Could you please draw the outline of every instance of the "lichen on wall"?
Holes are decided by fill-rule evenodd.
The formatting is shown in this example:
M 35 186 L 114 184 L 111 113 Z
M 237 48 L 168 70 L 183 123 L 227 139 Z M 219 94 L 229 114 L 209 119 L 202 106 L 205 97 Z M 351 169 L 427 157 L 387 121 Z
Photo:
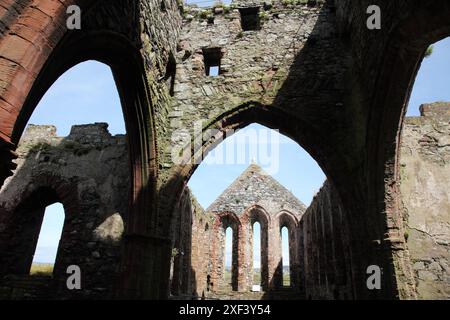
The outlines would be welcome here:
M 409 265 L 414 272 L 415 284 L 408 284 L 416 291 L 418 299 L 450 299 L 450 293 L 450 137 L 450 102 L 421 105 L 421 117 L 410 117 L 405 119 L 401 140 L 400 157 L 400 187 L 407 245 L 401 260 L 396 262 Z M 313 298 L 341 299 L 351 298 L 352 286 L 352 256 L 355 252 L 352 248 L 351 235 L 346 227 L 353 222 L 347 220 L 342 206 L 339 202 L 338 192 L 328 181 L 315 197 L 302 218 L 300 233 L 303 240 L 304 283 L 307 295 Z M 331 273 L 335 280 L 329 281 Z M 336 269 L 330 273 L 330 267 Z M 326 243 L 331 243 L 327 250 Z M 336 221 L 340 227 L 336 229 Z
M 450 103 L 436 103 L 421 106 L 421 117 L 407 118 L 403 130 L 400 160 L 401 168 L 401 177 L 400 188 L 402 197 L 403 211 L 407 234 L 407 243 L 413 267 L 419 299 L 450 299 L 450 293 Z
M 59 202 L 64 206 L 65 220 L 58 249 L 53 279 L 45 282 L 53 288 L 48 298 L 56 299 L 75 298 L 111 298 L 119 270 L 122 239 L 128 213 L 128 202 L 130 191 L 130 172 L 126 139 L 124 135 L 112 136 L 108 131 L 106 122 L 97 124 L 73 126 L 68 137 L 58 137 L 54 126 L 41 126 L 29 125 L 19 144 L 17 166 L 13 176 L 9 177 L 0 191 L 0 276 L 28 276 L 30 267 L 46 206 Z M 77 265 L 81 269 L 83 290 L 69 291 L 66 286 L 67 268 L 71 265 Z M 37 296 L 43 298 L 46 294 L 42 292 Z M 0 288 L 4 279 L 0 277 Z

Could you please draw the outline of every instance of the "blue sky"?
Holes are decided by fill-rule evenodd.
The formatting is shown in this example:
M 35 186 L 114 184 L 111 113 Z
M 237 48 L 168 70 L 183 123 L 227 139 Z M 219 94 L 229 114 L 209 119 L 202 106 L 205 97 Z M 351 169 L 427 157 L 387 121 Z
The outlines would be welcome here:
M 98 62 L 88 61 L 72 68 L 59 78 L 49 90 L 38 105 L 29 122 L 33 124 L 56 124 L 58 135 L 65 136 L 69 134 L 71 125 L 98 122 L 108 122 L 111 134 L 125 134 L 124 121 L 117 90 L 109 67 Z M 278 147 L 273 154 L 279 159 L 278 168 L 272 175 L 303 202 L 308 206 L 316 190 L 317 192 L 326 177 L 313 159 L 293 141 L 283 136 L 279 136 Z M 239 137 L 255 131 L 264 133 L 264 127 L 253 124 L 232 136 L 212 151 L 196 171 L 189 182 L 189 186 L 203 207 L 208 207 L 244 170 L 254 159 L 258 164 L 262 159 L 257 155 L 247 154 L 244 163 L 222 165 L 206 164 L 208 160 L 221 152 L 226 153 L 227 144 L 235 144 Z M 418 115 L 418 108 L 421 103 L 440 101 L 450 101 L 450 37 L 434 45 L 434 51 L 431 57 L 424 60 L 415 82 L 408 110 L 408 115 Z M 38 262 L 54 262 L 57 247 L 63 222 L 62 206 L 52 206 L 47 209 L 35 257 Z M 270 141 L 261 141 L 249 140 L 246 144 L 246 150 L 272 150 L 273 146 Z M 259 163 L 265 168 L 268 163 Z M 273 131 L 266 131 L 267 136 Z
M 410 98 L 407 115 L 410 116 L 416 116 L 420 115 L 419 108 L 420 104 L 441 101 L 450 101 L 450 38 L 447 38 L 433 45 L 434 48 L 433 53 L 430 58 L 425 58 L 416 77 L 412 93 Z
M 109 131 L 113 134 L 124 134 L 125 130 L 124 121 L 118 92 L 111 71 L 109 67 L 101 63 L 93 61 L 89 61 L 78 65 L 69 70 L 58 79 L 46 93 L 38 105 L 31 117 L 28 123 L 37 124 L 53 124 L 57 126 L 57 134 L 61 136 L 68 136 L 71 126 L 75 124 L 84 124 L 98 122 L 107 122 L 109 125 Z
M 61 203 L 56 203 L 52 205 L 47 207 L 45 213 L 37 246 L 33 260 L 33 262 L 38 263 L 46 263 L 55 261 L 57 248 L 60 239 L 65 216 L 63 207 Z

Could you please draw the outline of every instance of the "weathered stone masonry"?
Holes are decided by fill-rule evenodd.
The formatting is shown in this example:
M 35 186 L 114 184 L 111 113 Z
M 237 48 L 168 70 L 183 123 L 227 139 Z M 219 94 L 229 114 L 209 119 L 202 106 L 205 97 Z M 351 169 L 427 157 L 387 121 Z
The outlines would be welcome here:
M 400 158 L 401 170 L 400 188 L 402 197 L 403 213 L 408 247 L 418 294 L 420 299 L 450 299 L 450 190 L 449 186 L 450 178 L 450 103 L 436 103 L 421 106 L 421 116 L 406 119 L 403 133 Z
M 422 299 L 450 299 L 449 284 L 450 275 L 449 260 L 450 250 L 449 241 L 450 197 L 449 193 L 450 103 L 436 103 L 421 106 L 421 116 L 406 118 L 403 130 L 400 158 L 401 168 L 400 188 L 403 207 L 403 220 L 407 242 L 407 258 L 402 262 L 413 267 L 418 297 Z M 353 298 L 353 266 L 348 228 L 349 218 L 341 204 L 336 189 L 327 181 L 303 216 L 299 233 L 304 245 L 301 247 L 304 275 L 303 273 L 306 296 L 317 299 L 340 299 Z
M 174 0 L 166 1 L 165 11 L 161 12 L 161 2 L 157 0 L 144 1 L 124 0 L 115 1 L 103 0 L 67 0 L 63 1 L 45 0 L 27 1 L 1 1 L 0 73 L 1 77 L 0 152 L 1 158 L 0 177 L 2 182 L 15 166 L 11 160 L 17 156 L 14 152 L 28 119 L 42 96 L 55 80 L 69 68 L 81 62 L 92 59 L 103 62 L 111 67 L 121 99 L 127 129 L 131 167 L 131 198 L 128 202 L 130 212 L 136 212 L 130 216 L 138 222 L 130 221 L 125 238 L 126 246 L 139 247 L 143 255 L 153 256 L 158 251 L 164 252 L 162 264 L 151 270 L 164 270 L 164 279 L 168 282 L 169 274 L 171 241 L 166 232 L 157 233 L 157 217 L 152 206 L 156 206 L 157 152 L 157 133 L 162 127 L 155 128 L 155 119 L 162 125 L 169 95 L 164 78 L 171 51 L 175 50 L 181 22 L 179 3 Z M 160 263 L 157 259 L 145 258 L 135 262 L 136 254 L 130 254 L 129 258 L 124 259 L 120 296 L 150 296 L 149 292 L 153 289 L 152 297 L 167 296 L 167 282 L 157 288 L 141 287 L 142 281 L 129 275 L 143 273 L 128 271 L 141 263 L 147 268 Z M 80 6 L 82 13 L 82 30 L 66 30 L 67 7 L 73 4 Z M 152 274 L 156 279 L 150 283 L 157 283 L 161 276 L 157 273 Z
M 121 255 L 121 242 L 128 211 L 127 201 L 130 188 L 128 157 L 125 136 L 111 136 L 107 130 L 107 124 L 73 126 L 70 135 L 64 138 L 56 136 L 56 128 L 52 126 L 29 126 L 21 141 L 18 150 L 17 168 L 13 177 L 7 179 L 0 193 L 0 276 L 13 275 L 28 277 L 45 209 L 49 205 L 59 201 L 64 206 L 65 218 L 54 271 L 54 279 L 48 281 L 54 287 L 50 297 L 55 298 L 110 298 L 118 280 Z M 71 265 L 78 265 L 82 272 L 82 290 L 69 291 L 66 286 L 67 268 Z
M 239 30 L 239 9 L 216 11 L 212 25 L 210 14 L 192 14 L 175 0 L 144 0 L 140 1 L 122 0 L 45 0 L 15 1 L 5 0 L 0 3 L 0 182 L 12 174 L 18 143 L 27 122 L 38 101 L 58 76 L 77 63 L 91 59 L 106 63 L 112 68 L 120 94 L 126 123 L 129 149 L 131 195 L 128 205 L 130 218 L 126 225 L 120 280 L 117 289 L 117 296 L 132 298 L 168 298 L 172 248 L 178 217 L 175 210 L 188 180 L 197 164 L 172 165 L 168 151 L 170 145 L 183 145 L 184 141 L 177 128 L 193 128 L 193 121 L 203 118 L 210 120 L 202 129 L 215 128 L 221 131 L 202 144 L 207 151 L 226 130 L 257 122 L 279 130 L 300 144 L 319 164 L 338 194 L 348 219 L 348 233 L 352 265 L 353 297 L 362 299 L 373 298 L 416 298 L 414 272 L 409 262 L 399 185 L 400 174 L 399 139 L 410 89 L 427 46 L 450 35 L 450 3 L 446 0 L 423 1 L 417 0 L 354 0 L 300 1 L 291 6 L 277 0 L 269 1 L 234 2 L 239 6 L 260 4 L 261 20 L 260 30 L 248 31 Z M 195 66 L 202 66 L 201 52 L 214 53 L 213 46 L 223 47 L 222 75 L 212 79 Z M 384 277 L 381 291 L 368 291 L 365 282 L 367 265 L 379 264 L 388 276 Z M 75 31 L 66 29 L 66 7 L 71 4 L 78 4 L 83 10 L 83 28 Z M 384 14 L 382 30 L 367 30 L 367 6 L 378 4 Z M 289 28 L 293 25 L 299 26 L 299 34 Z
M 111 298 L 117 281 L 121 255 L 122 236 L 129 215 L 124 200 L 129 189 L 127 150 L 125 136 L 110 136 L 106 124 L 73 126 L 69 137 L 57 137 L 53 126 L 29 126 L 18 148 L 17 170 L 1 190 L 0 226 L 2 231 L 0 239 L 2 275 L 0 285 L 2 296 L 12 298 Z M 280 227 L 288 226 L 290 242 L 291 298 L 334 299 L 354 299 L 354 279 L 348 217 L 334 187 L 327 181 L 307 209 L 293 195 L 256 165 L 252 164 L 208 209 L 203 210 L 187 187 L 175 209 L 180 218 L 174 228 L 170 284 L 171 295 L 178 297 L 208 297 L 233 289 L 240 292 L 250 292 L 253 284 L 253 250 L 252 225 L 258 221 L 261 226 L 261 284 L 265 293 L 282 288 Z M 413 265 L 419 298 L 448 298 L 448 212 L 448 150 L 449 104 L 437 103 L 421 106 L 422 116 L 417 118 L 407 118 L 402 139 L 402 175 L 401 186 L 410 261 L 404 261 Z M 28 275 L 45 207 L 57 201 L 63 203 L 66 217 L 57 257 L 53 279 L 46 279 L 47 292 L 37 291 L 31 297 L 28 290 L 18 291 L 17 287 Z M 232 288 L 228 288 L 224 280 L 225 230 L 230 225 L 234 232 L 234 243 Z M 65 288 L 66 268 L 72 264 L 79 265 L 83 271 L 83 291 L 71 292 Z
M 306 207 L 287 190 L 258 166 L 253 163 L 240 175 L 206 211 L 215 217 L 211 254 L 209 258 L 212 262 L 211 278 L 215 285 L 215 290 L 226 289 L 224 283 L 225 229 L 230 226 L 233 230 L 233 247 L 232 290 L 249 292 L 253 285 L 258 283 L 253 283 L 253 224 L 259 221 L 261 228 L 261 284 L 264 291 L 282 287 L 281 227 L 287 226 L 289 233 L 291 287 L 299 289 L 299 277 L 301 270 L 299 270 L 297 231 L 298 223 Z
M 54 126 L 29 126 L 22 138 L 18 148 L 17 168 L 13 176 L 7 179 L 0 193 L 0 294 L 0 298 L 19 299 L 48 298 L 53 299 L 82 298 L 87 299 L 109 299 L 114 297 L 119 275 L 123 246 L 123 235 L 128 219 L 128 202 L 130 186 L 128 153 L 125 135 L 111 136 L 104 122 L 90 125 L 73 126 L 68 137 L 58 137 Z M 203 227 L 204 211 L 186 188 L 177 210 L 181 218 L 174 233 L 173 268 L 171 280 L 171 294 L 176 295 L 192 295 L 200 285 L 195 275 L 195 270 L 206 270 L 208 251 L 203 251 L 207 242 L 200 240 L 204 233 Z M 62 202 L 65 213 L 65 219 L 52 278 L 41 279 L 28 276 L 37 242 L 45 208 L 56 202 Z M 66 288 L 67 268 L 70 264 L 79 266 L 82 273 L 82 290 L 71 291 Z M 202 287 L 205 282 L 203 277 L 199 277 Z M 30 283 L 22 289 L 22 283 Z

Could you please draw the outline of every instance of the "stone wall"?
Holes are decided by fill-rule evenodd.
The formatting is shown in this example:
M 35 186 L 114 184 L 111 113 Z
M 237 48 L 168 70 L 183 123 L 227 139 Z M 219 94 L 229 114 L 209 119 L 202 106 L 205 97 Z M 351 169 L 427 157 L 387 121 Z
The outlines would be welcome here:
M 8 178 L 0 192 L 0 262 L 0 297 L 5 298 L 22 299 L 109 298 L 114 297 L 122 251 L 122 234 L 126 226 L 130 188 L 130 173 L 126 139 L 124 135 L 111 136 L 103 122 L 90 125 L 73 126 L 68 137 L 57 137 L 55 126 L 29 125 L 21 140 L 18 150 L 17 169 L 12 177 Z M 187 187 L 176 207 L 174 229 L 172 233 L 173 241 L 170 293 L 176 297 L 205 295 L 208 291 L 207 281 L 210 234 L 213 218 L 207 215 Z M 65 210 L 65 219 L 57 256 L 53 278 L 28 276 L 44 214 L 45 208 L 56 202 L 61 202 Z M 69 265 L 79 265 L 82 273 L 82 290 L 72 292 L 66 289 L 67 269 Z
M 172 163 L 171 151 L 191 138 L 196 120 L 209 119 L 201 129 L 216 128 L 224 131 L 256 122 L 278 129 L 303 146 L 318 163 L 336 187 L 351 221 L 352 252 L 354 260 L 355 298 L 414 298 L 414 282 L 407 254 L 403 221 L 399 206 L 397 144 L 405 107 L 414 77 L 426 48 L 432 43 L 450 34 L 449 14 L 450 4 L 447 0 L 420 1 L 412 0 L 343 0 L 286 2 L 280 0 L 266 1 L 260 9 L 260 30 L 243 32 L 238 8 L 221 9 L 203 13 L 203 9 L 179 9 L 177 0 L 96 0 L 44 1 L 30 1 L 10 1 L 2 5 L 0 52 L 0 182 L 14 170 L 14 151 L 27 121 L 41 97 L 57 77 L 71 66 L 85 59 L 97 59 L 111 65 L 121 93 L 128 133 L 132 167 L 133 197 L 129 227 L 121 293 L 127 297 L 167 298 L 174 209 L 187 181 L 198 163 L 177 166 Z M 381 264 L 386 274 L 381 292 L 369 292 L 364 283 L 366 265 Z M 66 8 L 69 3 L 80 5 L 84 13 L 82 30 L 73 32 L 66 30 Z M 221 73 L 218 77 L 207 77 L 203 69 L 205 53 L 222 54 Z M 378 4 L 383 11 L 382 30 L 369 30 L 366 26 L 367 6 Z M 50 200 L 56 195 L 47 193 Z
M 298 223 L 306 208 L 295 196 L 264 171 L 257 164 L 252 164 L 205 210 L 214 217 L 210 256 L 212 268 L 211 277 L 216 291 L 232 290 L 243 292 L 250 292 L 253 285 L 261 285 L 262 290 L 267 291 L 283 288 L 283 275 L 281 239 L 281 229 L 286 226 L 289 232 L 290 268 L 291 290 L 299 291 L 300 264 L 298 252 L 299 239 L 297 233 Z M 260 223 L 261 255 L 261 283 L 256 283 L 253 278 L 253 227 L 256 222 Z M 225 255 L 225 231 L 229 226 L 233 230 L 232 279 L 231 287 L 224 281 Z
M 421 106 L 421 116 L 406 119 L 403 131 L 400 160 L 401 189 L 404 219 L 406 226 L 407 243 L 415 277 L 418 299 L 450 299 L 450 103 L 436 103 Z
M 265 209 L 270 215 L 274 215 L 283 210 L 294 212 L 301 214 L 306 210 L 306 206 L 289 191 L 271 176 L 265 172 L 262 168 L 255 164 L 252 164 L 206 209 L 208 212 L 217 213 L 228 212 L 239 216 L 244 214 L 248 208 L 255 206 L 259 206 Z
M 125 136 L 111 136 L 107 130 L 107 124 L 100 124 L 74 126 L 67 137 L 58 137 L 54 126 L 29 126 L 19 145 L 18 152 L 17 169 L 0 191 L 0 262 L 1 269 L 0 292 L 2 297 L 19 298 L 107 298 L 113 296 L 121 257 L 121 238 L 127 220 L 128 196 L 130 190 L 128 156 Z M 253 246 L 252 227 L 257 220 L 261 226 L 262 289 L 268 292 L 282 288 L 280 267 L 281 255 L 280 228 L 285 225 L 289 228 L 292 286 L 296 298 L 325 299 L 351 299 L 355 297 L 354 270 L 353 261 L 357 253 L 352 246 L 357 239 L 350 233 L 349 220 L 335 187 L 327 181 L 307 209 L 300 201 L 254 163 L 205 211 L 186 186 L 175 208 L 172 235 L 172 261 L 170 291 L 174 297 L 207 297 L 229 289 L 224 282 L 225 229 L 229 226 L 233 227 L 234 239 L 232 289 L 242 292 L 249 292 L 253 284 Z M 418 297 L 422 299 L 449 299 L 449 211 L 450 196 L 448 192 L 450 149 L 450 103 L 436 103 L 421 106 L 422 116 L 406 119 L 402 135 L 400 185 L 408 249 L 406 253 L 414 272 Z M 56 202 L 62 202 L 66 216 L 58 252 L 53 279 L 27 278 L 42 221 L 45 207 Z M 65 286 L 67 265 L 78 264 L 82 271 L 82 291 L 70 293 Z M 16 288 L 25 282 L 33 285 L 31 297 Z
M 191 261 L 191 282 L 192 290 L 188 293 L 195 292 L 194 296 L 201 297 L 207 296 L 209 292 L 213 290 L 213 284 L 211 280 L 211 259 L 210 261 L 211 253 L 211 243 L 213 235 L 213 230 L 214 216 L 209 214 L 197 203 L 196 199 L 192 195 L 194 210 L 192 228 L 191 250 L 192 254 Z
M 353 293 L 351 254 L 351 247 L 347 217 L 342 207 L 341 202 L 334 187 L 327 181 L 315 197 L 303 216 L 298 230 L 301 241 L 300 252 L 302 265 L 301 286 L 304 290 L 306 299 L 353 299 Z
M 155 126 L 154 124 L 156 144 L 159 152 L 158 157 L 163 159 L 162 154 L 165 141 L 163 140 L 167 133 L 170 123 L 169 111 L 173 98 L 173 83 L 176 73 L 176 61 L 174 61 L 177 50 L 177 45 L 181 31 L 183 7 L 180 0 L 142 0 L 140 3 L 140 22 L 142 26 L 141 34 L 142 48 L 141 52 L 144 61 L 146 72 L 147 82 L 150 88 L 152 112 L 154 116 Z M 162 169 L 167 165 L 161 162 L 161 168 L 156 169 Z
M 207 277 L 209 265 L 209 246 L 211 234 L 210 226 L 213 220 L 211 216 L 207 215 L 204 210 L 192 194 L 189 188 L 186 187 L 178 204 L 174 214 L 177 218 L 176 229 L 173 234 L 174 236 L 174 243 L 172 253 L 171 288 L 171 295 L 178 297 L 197 297 L 205 296 L 208 290 L 207 285 Z
M 416 291 L 419 299 L 448 299 L 450 295 L 449 269 L 450 239 L 449 219 L 450 215 L 449 171 L 450 149 L 450 103 L 435 103 L 421 106 L 421 117 L 406 118 L 402 134 L 400 158 L 400 187 L 403 205 L 403 217 L 406 232 L 407 246 L 405 263 L 411 264 L 414 271 Z M 347 299 L 353 297 L 353 276 L 352 259 L 356 253 L 352 246 L 352 237 L 348 227 L 350 223 L 340 202 L 337 190 L 327 181 L 304 214 L 300 223 L 299 233 L 302 240 L 301 252 L 304 272 L 303 284 L 305 288 L 307 297 L 315 299 Z
M 0 276 L 29 275 L 30 268 L 46 206 L 59 202 L 64 206 L 65 218 L 54 271 L 53 279 L 49 280 L 56 289 L 52 293 L 54 298 L 109 298 L 113 296 L 118 274 L 121 255 L 121 239 L 127 214 L 130 189 L 128 155 L 125 136 L 111 136 L 107 129 L 107 124 L 99 124 L 73 126 L 69 136 L 63 138 L 56 135 L 56 128 L 52 126 L 29 126 L 21 140 L 18 150 L 17 169 L 12 177 L 8 178 L 0 192 Z M 69 291 L 66 286 L 66 268 L 71 265 L 78 265 L 81 269 L 82 290 Z
M 326 105 L 336 105 L 341 73 L 345 66 L 346 57 L 342 57 L 337 43 L 333 40 L 334 28 L 334 15 L 330 7 L 321 1 L 291 5 L 286 5 L 279 0 L 264 3 L 260 1 L 255 1 L 259 8 L 260 30 L 243 31 L 239 8 L 243 2 L 224 8 L 203 9 L 185 6 L 183 22 L 176 54 L 176 73 L 173 90 L 173 96 L 169 110 L 170 126 L 165 127 L 164 136 L 159 138 L 161 168 L 159 181 L 163 185 L 180 176 L 187 179 L 201 159 L 191 151 L 190 145 L 194 137 L 198 137 L 204 129 L 220 127 L 222 118 L 246 109 L 263 105 L 271 105 L 271 111 L 282 110 L 289 114 L 294 113 L 299 101 L 306 102 L 311 109 Z M 205 68 L 205 60 L 211 52 L 220 56 L 220 71 L 218 76 L 207 76 Z M 214 139 L 207 133 L 200 142 L 200 146 Z M 321 89 L 325 90 L 319 99 L 308 99 Z M 305 129 L 302 133 L 317 137 L 312 131 Z M 296 83 L 302 83 L 302 90 L 291 87 Z M 319 77 L 313 80 L 307 75 L 315 74 Z M 243 118 L 234 125 L 246 124 Z M 298 59 L 299 52 L 304 52 L 302 59 Z M 245 7 L 251 6 L 250 2 L 245 2 Z M 326 61 L 319 70 L 315 68 Z M 254 110 L 263 117 L 264 113 Z M 166 214 L 164 207 L 160 214 Z M 326 84 L 320 82 L 327 78 Z M 287 94 L 281 98 L 282 91 Z M 255 117 L 254 121 L 261 121 Z

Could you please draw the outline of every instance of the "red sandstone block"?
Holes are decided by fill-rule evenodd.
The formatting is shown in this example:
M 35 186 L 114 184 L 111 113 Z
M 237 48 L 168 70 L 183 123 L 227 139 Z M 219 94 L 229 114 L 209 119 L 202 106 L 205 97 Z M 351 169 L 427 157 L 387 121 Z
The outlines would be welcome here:
M 11 110 L 11 114 L 17 116 L 27 95 L 30 89 L 35 78 L 34 76 L 22 68 L 19 67 L 15 76 L 13 80 L 7 88 L 5 94 L 1 97 L 14 108 Z
M 5 8 L 0 6 L 0 20 L 3 21 L 5 20 L 5 17 L 8 12 L 9 11 Z
M 28 1 L 27 1 L 7 0 L 9 1 L 0 1 L 0 6 L 8 11 L 9 19 L 11 19 L 11 17 L 16 18 L 23 10 L 28 4 Z M 3 18 L 2 16 L 2 21 L 4 21 Z
M 6 111 L 2 108 L 0 108 L 0 138 L 1 138 L 6 141 L 10 142 L 11 133 L 13 129 L 13 125 L 16 117 L 17 116 Z M 3 105 L 6 101 L 0 100 L 0 105 Z
M 59 42 L 62 37 L 63 37 L 67 30 L 66 26 L 65 21 L 65 16 L 63 16 L 64 19 L 58 18 L 53 20 L 51 24 L 49 24 L 42 29 L 41 33 L 46 35 L 47 44 L 52 48 L 54 48 Z
M 2 81 L 6 81 L 8 80 L 14 75 L 15 69 L 18 66 L 17 63 L 15 63 L 7 59 L 3 58 L 0 57 L 0 80 Z M 1 92 L 0 95 L 1 97 Z
M 57 16 L 57 15 L 61 10 L 61 9 L 66 7 L 60 2 L 62 1 L 54 0 L 35 0 L 33 3 L 33 7 L 39 8 L 40 11 L 53 18 Z
M 16 1 L 14 0 L 1 0 L 0 2 L 0 6 L 5 8 L 9 8 L 13 6 L 14 6 Z
M 23 59 L 32 43 L 16 35 L 8 35 L 1 41 L 0 46 L 0 56 L 17 63 L 20 63 Z
M 0 55 L 8 59 L 17 63 L 31 74 L 36 75 L 48 57 L 52 48 L 49 47 L 45 38 L 39 36 L 32 42 L 17 35 L 10 35 L 7 39 L 0 44 Z M 28 33 L 27 37 L 32 37 Z
M 27 26 L 37 31 L 40 31 L 44 28 L 42 27 L 48 25 L 52 20 L 51 16 L 48 15 L 35 8 L 31 8 L 31 9 L 25 11 L 27 12 L 22 15 L 21 15 L 17 22 L 18 25 L 22 24 Z M 13 32 L 15 28 L 12 28 Z
M 5 112 L 11 113 L 13 111 L 14 107 L 15 106 L 13 106 L 6 101 L 1 99 L 0 97 L 0 110 L 1 108 L 0 112 L 7 111 Z
M 17 35 L 29 41 L 34 44 L 36 44 L 40 42 L 42 42 L 43 38 L 41 34 L 35 30 L 26 25 L 16 25 L 13 32 L 12 33 Z

